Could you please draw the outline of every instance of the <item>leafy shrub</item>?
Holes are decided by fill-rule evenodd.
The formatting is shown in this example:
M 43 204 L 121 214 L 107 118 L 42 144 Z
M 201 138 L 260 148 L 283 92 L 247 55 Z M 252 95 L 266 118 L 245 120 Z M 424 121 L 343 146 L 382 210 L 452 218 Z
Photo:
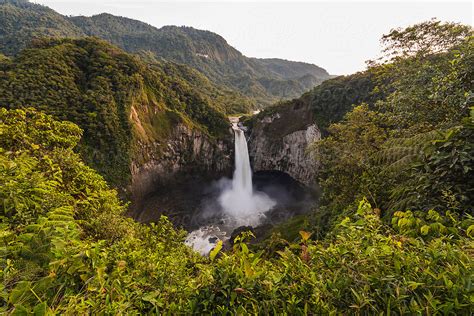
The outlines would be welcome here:
M 2 286 L 1 305 L 3 310 L 17 313 L 36 312 L 47 310 L 59 313 L 110 312 L 144 312 L 159 308 L 177 309 L 183 308 L 186 296 L 200 277 L 192 278 L 195 273 L 194 263 L 202 260 L 183 244 L 184 232 L 175 230 L 165 218 L 153 226 L 143 226 L 124 216 L 125 206 L 97 173 L 82 163 L 78 155 L 73 152 L 82 131 L 72 123 L 55 121 L 51 117 L 31 109 L 7 111 L 3 107 L 0 111 L 0 169 L 1 237 L 2 247 L 1 266 Z
M 251 252 L 243 242 L 237 243 L 232 254 L 223 254 L 214 266 L 211 284 L 200 290 L 195 300 L 195 312 L 208 313 L 215 311 L 225 314 L 239 313 L 244 314 L 264 314 L 285 312 L 289 314 L 337 314 L 350 312 L 356 314 L 378 314 L 392 311 L 397 314 L 425 314 L 447 313 L 468 314 L 472 306 L 470 295 L 474 266 L 467 249 L 473 243 L 462 231 L 456 240 L 451 239 L 449 230 L 443 234 L 428 237 L 419 232 L 410 236 L 398 233 L 382 222 L 379 217 L 380 211 L 371 207 L 366 201 L 362 201 L 355 214 L 343 219 L 327 239 L 320 241 L 302 241 L 300 245 L 292 244 L 279 254 L 279 258 L 267 260 L 262 259 L 262 252 Z M 308 239 L 308 233 L 301 234 Z
M 382 63 L 372 64 L 367 72 L 372 80 L 371 102 L 354 106 L 340 122 L 331 124 L 327 130 L 330 134 L 312 147 L 320 161 L 319 179 L 322 190 L 322 208 L 334 217 L 364 195 L 377 207 L 384 210 L 385 220 L 389 221 L 393 212 L 409 209 L 416 211 L 420 210 L 455 211 L 459 214 L 472 213 L 473 162 L 472 121 L 469 111 L 472 101 L 472 85 L 469 80 L 472 76 L 472 48 L 474 44 L 471 27 L 435 21 L 428 21 L 403 30 L 396 30 L 383 37 L 388 49 Z M 429 38 L 443 42 L 442 46 L 429 48 Z M 412 50 L 417 47 L 421 48 L 420 53 Z M 423 42 L 418 45 L 413 44 L 418 40 Z

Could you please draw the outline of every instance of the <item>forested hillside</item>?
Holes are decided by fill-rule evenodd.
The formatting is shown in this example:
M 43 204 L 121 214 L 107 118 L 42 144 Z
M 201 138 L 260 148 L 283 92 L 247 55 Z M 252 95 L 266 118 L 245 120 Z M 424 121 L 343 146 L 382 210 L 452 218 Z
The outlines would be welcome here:
M 473 161 L 474 153 L 472 115 L 473 97 L 474 46 L 472 27 L 431 21 L 402 30 L 394 30 L 383 38 L 385 62 L 377 62 L 369 69 L 374 85 L 368 99 L 359 100 L 340 122 L 328 126 L 329 136 L 321 141 L 315 148 L 321 156 L 321 185 L 326 192 L 323 198 L 329 206 L 339 210 L 353 201 L 355 196 L 366 196 L 371 203 L 386 211 L 383 216 L 388 219 L 396 210 L 406 209 L 425 212 L 430 210 L 455 212 L 460 215 L 472 215 L 474 208 L 474 178 Z
M 158 29 L 139 21 L 129 19 L 108 14 L 102 14 L 90 17 L 72 17 L 71 21 L 83 30 L 86 34 L 101 37 L 121 47 L 130 52 L 149 51 L 158 57 L 189 65 L 199 70 L 212 80 L 237 89 L 248 96 L 255 97 L 261 102 L 268 103 L 281 98 L 289 98 L 297 96 L 328 78 L 328 73 L 323 69 L 314 65 L 276 59 L 264 59 L 248 58 L 227 43 L 224 38 L 212 32 L 199 30 L 189 27 L 168 26 Z
M 262 118 L 270 113 L 276 112 L 285 108 L 302 107 L 307 109 L 314 113 L 314 119 L 324 135 L 327 135 L 327 128 L 333 123 L 340 121 L 347 112 L 351 110 L 354 104 L 364 102 L 372 104 L 381 97 L 381 92 L 374 93 L 375 81 L 371 70 L 346 76 L 339 76 L 325 81 L 311 90 L 305 93 L 298 98 L 291 100 L 279 102 L 261 112 L 247 123 L 252 125 L 252 120 Z M 287 124 L 296 124 L 311 118 L 301 118 L 301 120 L 292 120 Z
M 46 7 L 26 1 L 8 0 L 0 0 L 0 52 L 7 55 L 16 54 L 34 39 L 44 37 L 70 37 L 95 36 L 108 41 L 131 53 L 147 54 L 156 59 L 162 59 L 188 65 L 200 71 L 215 83 L 228 89 L 236 90 L 253 99 L 253 107 L 265 106 L 275 101 L 296 97 L 330 77 L 326 70 L 314 65 L 277 59 L 264 59 L 248 58 L 231 46 L 220 36 L 212 32 L 186 27 L 167 26 L 159 29 L 139 21 L 104 13 L 90 17 L 79 16 L 75 17 L 65 17 Z
M 79 148 L 88 164 L 93 167 L 115 184 L 123 184 L 128 182 L 131 155 L 133 155 L 132 138 L 139 137 L 143 141 L 150 137 L 149 141 L 164 143 L 172 127 L 181 122 L 203 131 L 213 137 L 219 137 L 228 132 L 228 124 L 224 111 L 229 96 L 215 87 L 199 74 L 185 67 L 165 62 L 148 66 L 136 58 L 101 40 L 90 38 L 73 40 L 44 40 L 35 42 L 35 47 L 25 50 L 14 58 L 2 60 L 0 64 L 0 106 L 7 108 L 15 108 L 32 106 L 61 120 L 68 120 L 79 125 L 84 132 Z M 146 136 L 132 132 L 131 118 L 132 106 L 144 123 L 149 121 L 150 126 L 145 126 Z
M 0 52 L 6 55 L 12 55 L 17 53 L 24 48 L 28 46 L 33 39 L 41 37 L 76 37 L 85 36 L 82 30 L 76 26 L 62 15 L 47 7 L 31 3 L 27 0 L 0 0 Z

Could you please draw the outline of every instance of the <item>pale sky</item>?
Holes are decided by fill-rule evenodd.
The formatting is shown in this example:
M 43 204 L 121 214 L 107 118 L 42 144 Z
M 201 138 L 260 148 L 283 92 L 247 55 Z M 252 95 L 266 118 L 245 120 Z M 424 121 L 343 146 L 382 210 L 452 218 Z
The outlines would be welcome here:
M 103 1 L 89 0 L 33 0 L 32 2 L 44 4 L 65 15 L 84 15 L 88 16 L 105 12 L 143 21 L 157 27 L 168 25 L 184 25 L 215 32 L 224 37 L 228 43 L 249 57 L 273 57 L 313 63 L 322 67 L 332 74 L 348 74 L 365 69 L 365 61 L 377 57 L 380 51 L 379 38 L 393 28 L 406 26 L 436 17 L 443 21 L 460 22 L 473 25 L 473 6 L 471 1 L 460 2 L 456 1 L 414 1 L 404 2 L 382 1 L 377 2 L 347 1 L 308 1 L 298 2 L 282 1 L 276 2 L 263 0 L 258 2 L 244 1 L 226 1 L 212 2 L 190 1 L 177 1 L 169 2 L 157 0 L 120 1 L 108 0 Z

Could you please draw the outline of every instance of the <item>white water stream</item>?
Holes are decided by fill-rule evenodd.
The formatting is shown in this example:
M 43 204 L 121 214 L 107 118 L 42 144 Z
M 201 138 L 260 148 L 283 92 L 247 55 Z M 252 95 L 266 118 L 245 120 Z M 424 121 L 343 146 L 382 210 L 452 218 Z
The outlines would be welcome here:
M 234 222 L 235 227 L 246 225 L 254 226 L 258 225 L 265 212 L 272 208 L 276 204 L 267 195 L 261 192 L 253 192 L 252 171 L 250 165 L 247 143 L 244 132 L 235 124 L 233 125 L 235 136 L 235 168 L 233 176 L 232 185 L 230 189 L 223 192 L 219 198 L 219 201 L 225 214 L 229 215 Z
M 226 229 L 230 231 L 240 226 L 257 226 L 264 217 L 264 213 L 274 207 L 276 202 L 271 199 L 264 193 L 253 190 L 252 177 L 252 172 L 249 157 L 247 143 L 244 132 L 238 127 L 237 123 L 233 123 L 233 127 L 235 136 L 235 167 L 231 187 L 223 191 L 219 197 L 219 203 L 222 208 L 223 214 L 226 224 Z M 213 247 L 218 239 L 225 239 L 225 234 L 217 227 L 209 225 L 192 232 L 188 236 L 185 243 L 192 247 L 203 255 L 207 255 Z

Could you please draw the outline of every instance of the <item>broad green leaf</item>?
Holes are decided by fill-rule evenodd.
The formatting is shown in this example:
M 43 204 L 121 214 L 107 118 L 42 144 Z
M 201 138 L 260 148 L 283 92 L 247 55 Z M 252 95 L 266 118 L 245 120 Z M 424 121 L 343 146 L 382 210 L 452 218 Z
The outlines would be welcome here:
M 430 226 L 426 225 L 423 225 L 420 229 L 420 230 L 423 235 L 427 235 L 428 234 L 430 230 Z
M 219 240 L 216 245 L 211 251 L 209 255 L 210 260 L 213 261 L 222 248 L 223 242 L 222 244 L 222 240 Z
M 33 312 L 34 316 L 42 316 L 46 315 L 47 310 L 47 306 L 46 302 L 42 302 L 34 307 Z
M 469 237 L 474 237 L 474 225 L 471 225 L 467 228 L 466 233 Z

